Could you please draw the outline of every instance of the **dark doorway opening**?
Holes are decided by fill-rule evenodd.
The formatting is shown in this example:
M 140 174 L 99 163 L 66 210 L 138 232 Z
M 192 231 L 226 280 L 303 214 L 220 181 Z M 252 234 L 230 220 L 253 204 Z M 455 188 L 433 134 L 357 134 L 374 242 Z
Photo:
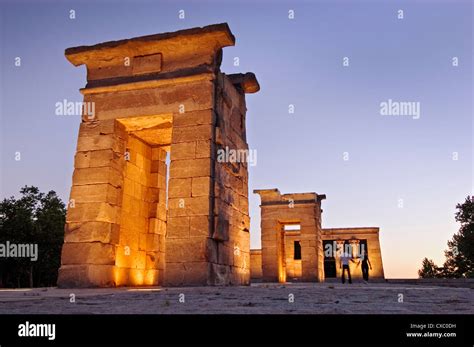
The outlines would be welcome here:
M 294 260 L 301 260 L 301 248 L 300 241 L 294 241 Z
M 324 270 L 325 278 L 336 278 L 336 260 L 334 256 L 334 252 L 326 252 L 327 249 L 331 250 L 334 246 L 334 241 L 330 240 L 325 240 L 324 242 L 323 240 L 324 260 Z

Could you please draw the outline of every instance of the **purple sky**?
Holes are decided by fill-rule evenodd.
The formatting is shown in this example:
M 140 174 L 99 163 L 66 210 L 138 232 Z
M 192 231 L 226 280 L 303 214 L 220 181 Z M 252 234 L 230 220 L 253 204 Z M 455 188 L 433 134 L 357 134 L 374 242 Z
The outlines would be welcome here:
M 63 100 L 82 101 L 79 91 L 85 84 L 85 67 L 75 68 L 64 57 L 64 48 L 224 22 L 228 23 L 237 40 L 236 46 L 225 48 L 222 70 L 228 73 L 253 71 L 259 80 L 262 91 L 248 96 L 247 132 L 250 147 L 257 150 L 257 166 L 251 167 L 249 189 L 279 188 L 282 193 L 314 191 L 328 196 L 323 203 L 323 227 L 380 226 L 383 261 L 387 277 L 415 277 L 423 256 L 431 257 L 439 264 L 443 262 L 446 242 L 459 227 L 454 220 L 455 205 L 473 193 L 472 48 L 472 2 L 468 1 L 246 1 L 161 1 L 1 1 L 1 41 L 0 45 L 1 73 L 0 97 L 1 107 L 1 197 L 16 195 L 24 184 L 39 186 L 44 191 L 52 189 L 67 201 L 71 182 L 79 116 L 55 116 L 55 103 Z M 380 115 L 380 103 L 387 100 L 420 102 L 421 117 Z M 252 248 L 258 248 L 260 244 L 258 196 L 250 194 Z M 69 9 L 76 10 L 76 20 L 69 19 Z M 180 9 L 185 9 L 186 19 L 177 18 Z M 288 114 L 288 104 L 295 105 L 295 114 Z M 398 9 L 404 10 L 404 20 L 397 19 Z M 288 19 L 289 9 L 295 10 L 295 19 Z M 343 57 L 349 57 L 349 67 L 342 66 Z M 233 66 L 233 57 L 239 57 L 240 67 Z M 21 67 L 15 67 L 15 57 L 21 57 Z M 459 59 L 459 67 L 452 66 L 453 56 Z M 15 154 L 20 151 L 21 161 L 15 161 Z M 348 152 L 349 160 L 344 160 L 344 152 Z M 453 152 L 457 152 L 458 160 L 453 160 Z

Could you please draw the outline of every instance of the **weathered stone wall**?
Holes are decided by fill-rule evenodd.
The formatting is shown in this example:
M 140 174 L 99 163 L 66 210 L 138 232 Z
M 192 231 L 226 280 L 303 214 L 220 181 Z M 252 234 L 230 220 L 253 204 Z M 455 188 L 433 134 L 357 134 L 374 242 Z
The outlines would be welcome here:
M 121 189 L 123 182 L 122 172 L 124 167 L 123 154 L 125 150 L 125 134 L 117 123 L 113 121 L 100 122 L 96 120 L 92 120 L 87 122 L 83 122 L 80 127 L 75 158 L 75 167 L 65 227 L 65 242 L 62 250 L 61 267 L 59 275 L 59 284 L 66 286 L 109 286 L 115 283 L 114 269 L 116 254 L 116 249 L 119 242 L 120 230 L 120 214 L 122 202 Z
M 170 174 L 168 197 L 168 225 L 166 245 L 166 266 L 165 283 L 170 286 L 189 285 L 209 285 L 209 264 L 216 255 L 211 237 L 212 206 L 211 201 L 211 188 L 213 184 L 212 166 L 213 162 L 213 129 L 215 125 L 215 117 L 211 102 L 211 108 L 190 113 L 178 114 L 174 116 L 172 135 Z
M 250 266 L 251 278 L 252 280 L 257 279 L 261 279 L 262 277 L 262 253 L 261 249 L 251 249 L 250 252 Z
M 342 241 L 348 241 L 352 242 L 356 245 L 358 244 L 357 240 L 367 240 L 367 244 L 369 260 L 372 266 L 372 270 L 369 271 L 369 278 L 384 278 L 384 274 L 379 237 L 379 228 L 375 227 L 355 227 L 353 228 L 326 228 L 322 229 L 323 234 L 322 235 L 323 240 Z M 355 258 L 356 263 L 351 261 L 349 265 L 352 277 L 357 279 L 362 278 L 361 265 L 357 263 L 359 259 Z M 336 255 L 336 269 L 337 277 L 341 278 L 340 257 Z
M 334 247 L 330 250 L 335 256 L 336 277 L 341 278 L 340 255 L 343 251 L 344 240 L 354 246 L 358 245 L 361 240 L 366 240 L 368 253 L 372 268 L 369 272 L 369 278 L 383 279 L 384 275 L 379 236 L 379 228 L 367 227 L 343 228 L 321 228 L 321 201 L 326 196 L 313 193 L 291 194 L 281 195 L 277 189 L 268 189 L 253 191 L 261 196 L 261 230 L 262 250 L 252 250 L 252 277 L 266 281 L 281 282 L 294 280 L 309 281 L 321 281 L 325 279 L 323 241 L 333 241 Z M 362 278 L 360 256 L 361 248 L 351 247 L 351 252 L 353 252 L 354 262 L 350 262 L 350 269 L 352 277 L 356 279 Z M 301 246 L 301 260 L 294 260 L 294 241 L 299 241 Z M 300 230 L 284 230 L 284 225 L 290 225 L 300 224 Z
M 286 250 L 287 244 L 291 239 L 286 240 L 284 228 L 285 224 L 300 224 L 301 263 L 301 281 L 324 281 L 321 229 L 321 201 L 326 196 L 312 193 L 281 195 L 277 188 L 268 190 L 254 190 L 261 196 L 261 226 L 262 248 L 262 273 L 264 281 L 273 281 L 285 282 L 287 277 Z
M 214 173 L 215 177 L 214 184 L 214 231 L 212 237 L 217 257 L 212 259 L 211 280 L 216 284 L 250 284 L 250 222 L 248 206 L 248 162 L 235 160 L 218 155 L 214 163 Z M 217 82 L 216 121 L 215 154 L 222 153 L 228 150 L 237 151 L 248 150 L 248 145 L 246 141 L 245 115 L 246 113 L 245 92 L 240 84 L 233 84 L 232 77 L 219 73 Z

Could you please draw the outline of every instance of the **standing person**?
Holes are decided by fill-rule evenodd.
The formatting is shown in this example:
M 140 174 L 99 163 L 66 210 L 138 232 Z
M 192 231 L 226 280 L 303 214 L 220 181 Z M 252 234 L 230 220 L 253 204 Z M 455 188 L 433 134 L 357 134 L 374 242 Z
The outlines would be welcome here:
M 340 267 L 342 270 L 342 276 L 341 276 L 343 285 L 345 282 L 345 271 L 347 270 L 349 284 L 352 284 L 352 282 L 349 265 L 349 261 L 355 262 L 354 261 L 350 255 L 346 252 L 344 252 L 341 257 L 341 262 Z
M 362 256 L 361 267 L 364 282 L 367 283 L 368 283 L 369 277 L 369 266 L 371 271 L 372 269 L 372 267 L 370 261 L 368 257 L 368 253 L 366 252 L 364 252 Z

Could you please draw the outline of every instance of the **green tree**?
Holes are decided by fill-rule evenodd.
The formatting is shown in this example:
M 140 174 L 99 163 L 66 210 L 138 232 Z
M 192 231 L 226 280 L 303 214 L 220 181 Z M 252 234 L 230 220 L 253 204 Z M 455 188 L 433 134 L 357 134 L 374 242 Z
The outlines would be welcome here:
M 442 273 L 442 269 L 441 269 L 435 265 L 434 261 L 425 257 L 422 262 L 422 267 L 419 271 L 418 269 L 418 274 L 420 278 L 436 278 L 441 277 Z
M 455 217 L 456 221 L 461 224 L 459 231 L 453 235 L 452 239 L 448 241 L 448 248 L 445 252 L 446 260 L 444 265 L 446 278 L 447 277 L 459 278 L 464 277 L 474 278 L 474 198 L 467 197 L 465 202 L 456 206 L 457 210 Z
M 0 287 L 51 286 L 56 284 L 58 269 L 60 265 L 60 256 L 64 233 L 65 215 L 66 211 L 64 203 L 59 199 L 55 192 L 41 193 L 37 187 L 25 186 L 20 190 L 21 196 L 18 200 L 11 197 L 0 202 L 0 241 L 4 246 L 7 242 L 18 244 L 38 244 L 38 261 L 32 261 L 28 258 L 0 258 Z

